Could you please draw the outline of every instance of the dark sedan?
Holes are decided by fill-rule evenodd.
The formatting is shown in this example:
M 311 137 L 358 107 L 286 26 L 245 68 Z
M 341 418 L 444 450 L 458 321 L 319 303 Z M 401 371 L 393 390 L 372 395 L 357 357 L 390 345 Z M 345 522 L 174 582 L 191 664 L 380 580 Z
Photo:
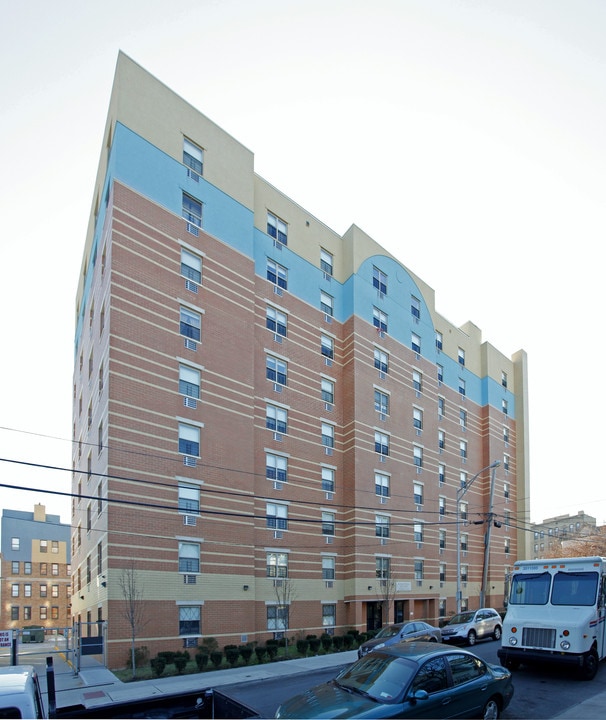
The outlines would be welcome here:
M 275 718 L 456 718 L 481 717 L 487 719 L 497 719 L 513 697 L 513 686 L 510 672 L 499 666 L 487 663 L 469 651 L 427 642 L 396 643 L 387 648 L 369 653 L 339 673 L 335 679 L 300 694 L 282 704 L 276 712 Z
M 367 641 L 360 646 L 358 650 L 358 657 L 361 657 L 369 652 L 383 648 L 399 642 L 409 642 L 414 640 L 418 641 L 441 642 L 441 630 L 422 621 L 412 621 L 403 623 L 384 626 L 372 639 Z

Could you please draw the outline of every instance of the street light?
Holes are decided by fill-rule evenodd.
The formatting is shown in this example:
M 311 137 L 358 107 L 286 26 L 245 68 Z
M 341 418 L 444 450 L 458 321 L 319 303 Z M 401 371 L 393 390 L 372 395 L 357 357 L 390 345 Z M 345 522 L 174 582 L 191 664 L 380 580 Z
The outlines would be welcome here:
M 500 465 L 500 461 L 497 460 L 477 472 L 469 482 L 464 482 L 457 491 L 456 500 L 456 516 L 457 538 L 457 580 L 456 607 L 457 614 L 461 612 L 461 560 L 460 529 L 460 501 L 476 479 L 486 470 L 493 469 L 493 477 L 494 475 L 494 469 Z

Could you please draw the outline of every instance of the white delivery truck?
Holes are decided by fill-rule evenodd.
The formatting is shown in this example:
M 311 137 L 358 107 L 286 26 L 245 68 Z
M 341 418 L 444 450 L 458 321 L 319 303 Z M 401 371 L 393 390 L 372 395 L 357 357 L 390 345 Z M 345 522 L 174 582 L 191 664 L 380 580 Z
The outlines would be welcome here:
M 516 669 L 522 664 L 545 663 L 565 664 L 577 668 L 584 679 L 594 679 L 600 662 L 606 655 L 606 558 L 596 556 L 517 561 L 511 573 L 507 612 L 503 623 L 502 644 L 498 654 L 502 665 L 510 669 Z

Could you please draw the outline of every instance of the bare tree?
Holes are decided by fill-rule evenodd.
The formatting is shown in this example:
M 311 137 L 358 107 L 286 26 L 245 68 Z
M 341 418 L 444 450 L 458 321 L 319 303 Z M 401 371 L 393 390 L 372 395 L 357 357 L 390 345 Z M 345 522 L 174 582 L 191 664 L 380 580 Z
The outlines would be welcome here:
M 391 568 L 387 569 L 386 578 L 377 579 L 377 586 L 374 590 L 378 600 L 382 603 L 382 624 L 386 624 L 389 622 L 390 610 L 396 597 L 396 582 L 391 573 Z
M 277 601 L 276 620 L 276 628 L 282 627 L 284 632 L 285 646 L 286 653 L 288 654 L 289 650 L 287 639 L 288 631 L 290 627 L 292 619 L 292 604 L 296 597 L 296 590 L 294 582 L 291 578 L 286 577 L 274 580 L 274 589 Z
M 137 635 L 148 622 L 145 618 L 145 612 L 144 589 L 136 570 L 133 560 L 129 567 L 122 569 L 121 574 L 118 579 L 118 584 L 124 602 L 122 614 L 128 623 L 131 635 L 131 660 L 132 674 L 133 680 L 136 676 L 135 647 Z

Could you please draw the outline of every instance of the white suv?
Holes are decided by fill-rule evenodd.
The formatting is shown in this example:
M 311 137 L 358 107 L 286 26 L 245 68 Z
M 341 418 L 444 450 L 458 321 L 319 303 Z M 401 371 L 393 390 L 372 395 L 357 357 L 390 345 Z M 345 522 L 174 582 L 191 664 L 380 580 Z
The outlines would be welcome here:
M 489 608 L 482 608 L 474 611 L 467 611 L 454 615 L 446 625 L 441 628 L 443 643 L 454 643 L 474 645 L 476 640 L 491 637 L 496 640 L 501 639 L 502 629 L 502 619 L 496 610 Z

